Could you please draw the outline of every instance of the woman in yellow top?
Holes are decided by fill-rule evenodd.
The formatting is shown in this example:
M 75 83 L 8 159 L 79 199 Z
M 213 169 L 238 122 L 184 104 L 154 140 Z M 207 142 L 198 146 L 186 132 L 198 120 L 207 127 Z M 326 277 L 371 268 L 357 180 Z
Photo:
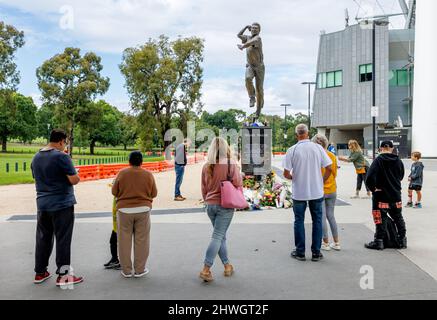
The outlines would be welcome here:
M 324 185 L 324 203 L 322 207 L 323 211 L 323 240 L 321 249 L 330 252 L 331 248 L 337 251 L 341 250 L 339 239 L 337 223 L 334 214 L 337 196 L 337 188 L 336 181 L 338 165 L 336 156 L 332 153 L 327 150 L 329 143 L 326 137 L 322 135 L 318 134 L 313 138 L 313 142 L 318 144 L 322 146 L 325 150 L 327 154 L 332 161 L 332 173 L 326 181 Z M 329 244 L 329 236 L 327 222 L 329 222 L 330 227 L 334 242 L 331 244 Z M 324 174 L 324 169 L 322 169 L 322 174 Z

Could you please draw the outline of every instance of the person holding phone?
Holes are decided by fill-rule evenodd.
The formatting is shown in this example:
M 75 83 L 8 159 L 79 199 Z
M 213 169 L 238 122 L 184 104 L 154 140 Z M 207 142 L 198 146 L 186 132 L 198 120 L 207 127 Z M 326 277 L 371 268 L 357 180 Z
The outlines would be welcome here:
M 83 278 L 74 276 L 71 271 L 70 263 L 71 257 L 71 245 L 74 223 L 74 206 L 76 202 L 73 186 L 79 183 L 80 179 L 69 155 L 64 153 L 67 136 L 63 130 L 56 129 L 51 132 L 49 144 L 35 155 L 32 161 L 31 168 L 35 181 L 37 197 L 37 226 L 36 233 L 35 274 L 34 284 L 40 284 L 52 277 L 48 270 L 49 260 L 51 255 L 55 237 L 56 241 L 56 260 L 58 277 L 56 281 L 56 286 L 69 286 L 83 282 Z

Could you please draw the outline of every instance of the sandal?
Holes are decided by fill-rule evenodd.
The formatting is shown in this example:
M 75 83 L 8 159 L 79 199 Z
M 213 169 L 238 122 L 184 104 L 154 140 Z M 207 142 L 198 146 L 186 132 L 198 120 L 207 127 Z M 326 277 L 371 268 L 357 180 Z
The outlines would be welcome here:
M 234 271 L 234 270 L 233 266 L 229 264 L 227 268 L 225 265 L 224 276 L 227 277 L 231 277 L 233 275 Z
M 205 281 L 203 282 L 212 282 L 213 280 L 212 273 L 210 272 L 206 273 L 200 272 L 199 277 L 203 280 Z

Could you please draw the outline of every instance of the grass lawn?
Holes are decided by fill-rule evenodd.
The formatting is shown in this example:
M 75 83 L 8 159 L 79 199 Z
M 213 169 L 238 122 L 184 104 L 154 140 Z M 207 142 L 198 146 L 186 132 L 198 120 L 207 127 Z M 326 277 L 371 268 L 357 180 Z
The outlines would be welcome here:
M 30 168 L 31 162 L 34 155 L 42 146 L 24 146 L 16 144 L 8 144 L 8 153 L 0 153 L 0 185 L 6 185 L 26 183 L 33 183 L 33 180 Z M 130 151 L 112 148 L 96 148 L 96 155 L 91 155 L 73 154 L 73 161 L 75 165 L 87 165 L 89 160 L 89 164 L 106 163 L 127 163 L 127 157 Z M 160 161 L 164 159 L 163 157 L 154 157 L 145 157 L 144 161 L 151 162 Z M 9 164 L 9 173 L 6 169 L 7 164 Z M 18 171 L 14 170 L 17 163 L 18 165 Z M 79 151 L 77 147 L 75 151 Z

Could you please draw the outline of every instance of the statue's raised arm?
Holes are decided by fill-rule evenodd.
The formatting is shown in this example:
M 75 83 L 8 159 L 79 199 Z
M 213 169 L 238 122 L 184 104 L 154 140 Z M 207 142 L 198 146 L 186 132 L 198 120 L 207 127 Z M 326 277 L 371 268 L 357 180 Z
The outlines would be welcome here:
M 259 117 L 264 104 L 264 98 L 263 85 L 265 72 L 265 68 L 263 58 L 262 41 L 260 35 L 261 27 L 259 23 L 254 23 L 250 26 L 246 26 L 238 33 L 237 37 L 241 39 L 243 44 L 238 44 L 238 49 L 242 50 L 246 49 L 247 53 L 246 78 L 246 87 L 249 95 L 250 103 L 250 107 L 257 105 L 256 118 Z M 245 35 L 246 30 L 250 31 L 252 35 Z M 253 80 L 255 78 L 255 85 L 254 87 Z

